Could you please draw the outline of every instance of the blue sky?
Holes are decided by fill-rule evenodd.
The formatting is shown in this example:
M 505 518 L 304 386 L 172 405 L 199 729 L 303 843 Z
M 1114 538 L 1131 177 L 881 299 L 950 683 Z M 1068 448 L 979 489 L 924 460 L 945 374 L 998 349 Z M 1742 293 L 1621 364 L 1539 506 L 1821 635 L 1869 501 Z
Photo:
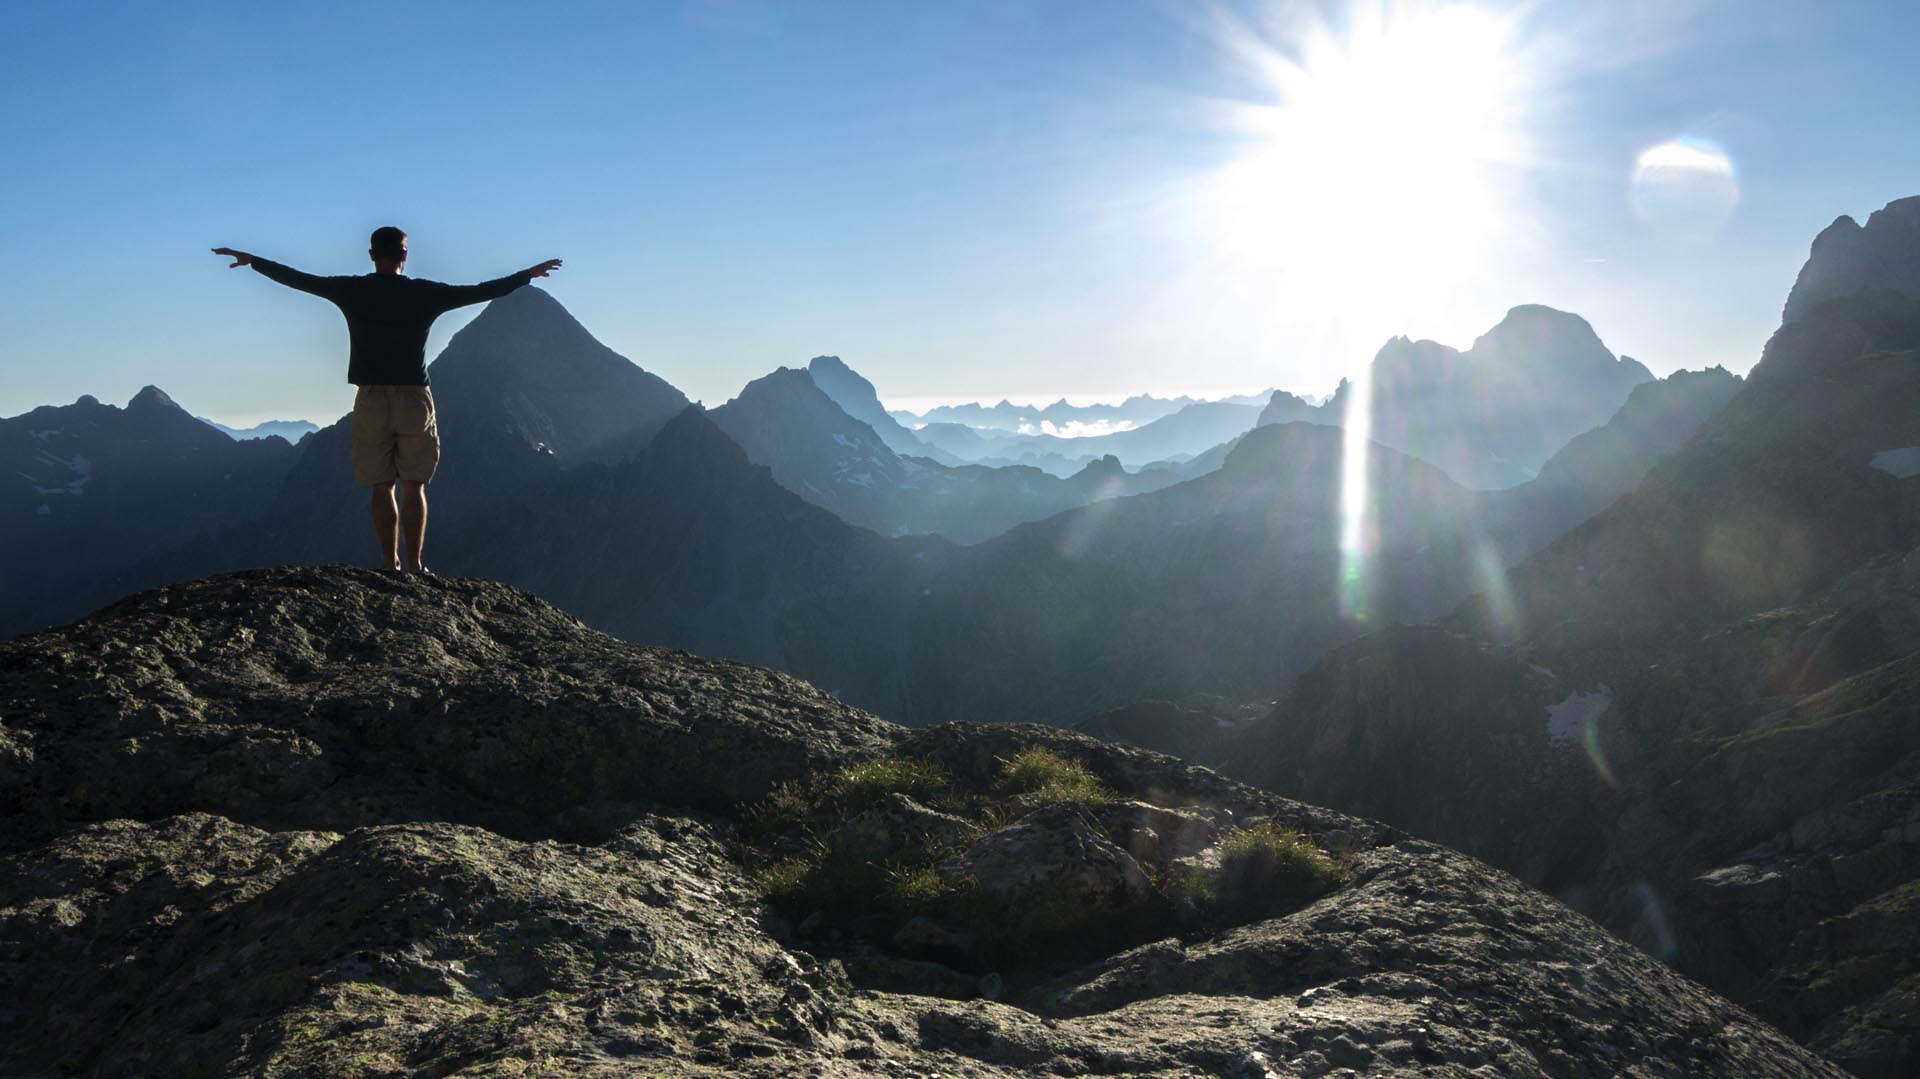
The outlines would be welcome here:
M 889 402 L 1291 389 L 1325 393 L 1393 332 L 1466 346 L 1510 305 L 1540 301 L 1587 315 L 1607 343 L 1654 368 L 1752 365 L 1815 231 L 1920 190 L 1920 82 L 1911 75 L 1920 4 L 1661 3 L 1474 5 L 1502 19 L 1517 156 L 1496 163 L 1500 244 L 1456 231 L 1460 263 L 1429 251 L 1418 275 L 1348 271 L 1336 304 L 1312 291 L 1343 236 L 1392 246 L 1360 206 L 1338 206 L 1307 245 L 1291 242 L 1305 218 L 1210 204 L 1211 178 L 1261 147 L 1233 115 L 1289 104 L 1249 56 L 1293 56 L 1313 32 L 1340 46 L 1353 20 L 1342 5 L 1202 4 L 986 0 L 933 4 L 665 0 L 652 4 L 9 5 L 0 20 L 2 262 L 14 272 L 0 299 L 0 415 L 91 393 L 117 403 L 153 382 L 193 411 L 234 422 L 296 415 L 327 421 L 347 410 L 344 327 L 329 306 L 216 260 L 206 249 L 231 244 L 319 273 L 362 273 L 367 231 L 394 222 L 413 235 L 413 275 L 478 281 L 557 255 L 568 263 L 549 287 L 602 341 L 712 405 L 772 368 L 832 351 L 873 379 Z M 1738 201 L 1706 225 L 1636 213 L 1632 178 L 1638 154 L 1684 135 L 1718 148 L 1735 171 Z M 435 330 L 435 350 L 465 318 L 452 315 Z

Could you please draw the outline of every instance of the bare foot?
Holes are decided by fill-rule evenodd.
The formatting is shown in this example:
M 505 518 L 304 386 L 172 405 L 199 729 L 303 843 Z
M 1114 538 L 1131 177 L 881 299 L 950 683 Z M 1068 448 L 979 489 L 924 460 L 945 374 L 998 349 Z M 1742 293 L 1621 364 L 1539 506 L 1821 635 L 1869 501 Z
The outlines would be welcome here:
M 428 568 L 423 564 L 410 567 L 408 572 L 421 575 L 433 575 L 433 571 Z

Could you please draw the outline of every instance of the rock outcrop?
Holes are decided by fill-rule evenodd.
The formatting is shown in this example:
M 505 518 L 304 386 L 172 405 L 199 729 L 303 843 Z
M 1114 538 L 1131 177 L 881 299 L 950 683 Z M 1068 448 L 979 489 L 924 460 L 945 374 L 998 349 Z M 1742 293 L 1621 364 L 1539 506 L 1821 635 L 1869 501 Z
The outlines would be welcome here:
M 1476 1070 L 1516 1075 L 1839 1076 L 1771 1029 L 1507 876 L 1448 850 L 1227 781 L 1202 768 L 1049 728 L 956 725 L 911 735 L 773 672 L 620 643 L 507 586 L 323 568 L 267 571 L 204 580 L 136 596 L 74 626 L 0 645 L 0 1072 L 10 1075 L 389 1074 L 962 1075 L 1092 1074 L 1425 1075 Z M 979 863 L 1021 831 L 1071 832 L 1117 865 L 1185 850 L 1235 821 L 1277 821 L 1348 859 L 1332 892 L 1238 922 L 1140 938 L 1102 937 L 1059 916 L 1040 931 L 1112 948 L 1090 965 L 1010 979 L 901 955 L 896 937 L 923 949 L 965 941 L 933 920 L 876 934 L 810 932 L 764 902 L 762 880 L 741 864 L 759 810 L 839 775 L 885 775 L 884 759 L 976 786 L 1031 749 L 1129 802 L 1028 811 L 964 844 Z M 847 973 L 877 969 L 908 979 L 916 994 L 859 988 Z M 966 1001 L 923 995 L 935 980 Z
M 1792 324 L 1823 302 L 1873 288 L 1890 290 L 1912 299 L 1920 299 L 1920 195 L 1896 200 L 1870 215 L 1865 226 L 1843 214 L 1818 235 L 1786 301 L 1782 321 Z

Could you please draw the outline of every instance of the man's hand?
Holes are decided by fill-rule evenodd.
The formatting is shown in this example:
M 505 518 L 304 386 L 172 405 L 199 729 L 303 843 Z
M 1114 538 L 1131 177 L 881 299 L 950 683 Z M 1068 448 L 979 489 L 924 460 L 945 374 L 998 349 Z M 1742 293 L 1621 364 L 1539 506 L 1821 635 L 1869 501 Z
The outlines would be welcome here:
M 252 254 L 225 247 L 212 248 L 212 253 L 219 255 L 231 257 L 235 259 L 229 268 L 239 268 L 251 264 L 256 257 Z
M 547 276 L 553 271 L 559 269 L 562 265 L 562 259 L 550 259 L 531 268 L 528 272 L 532 278 L 542 278 Z

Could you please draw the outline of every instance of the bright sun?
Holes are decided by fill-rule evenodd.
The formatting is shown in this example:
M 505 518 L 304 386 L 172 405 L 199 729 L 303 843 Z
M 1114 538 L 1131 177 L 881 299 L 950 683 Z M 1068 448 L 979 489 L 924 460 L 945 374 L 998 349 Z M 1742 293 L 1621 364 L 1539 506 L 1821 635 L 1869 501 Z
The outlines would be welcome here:
M 1323 23 L 1288 26 L 1280 42 L 1237 31 L 1236 51 L 1249 58 L 1270 92 L 1266 101 L 1231 105 L 1231 123 L 1248 138 L 1245 151 L 1211 178 L 1201 199 L 1207 234 L 1231 264 L 1284 277 L 1280 296 L 1335 319 L 1345 312 L 1413 319 L 1451 284 L 1484 263 L 1511 222 L 1512 209 L 1502 195 L 1501 171 L 1522 158 L 1518 107 L 1525 94 L 1521 68 L 1512 55 L 1513 20 L 1464 5 L 1380 6 L 1357 2 L 1339 27 Z
M 1369 476 L 1370 385 L 1362 347 L 1375 347 L 1389 334 L 1433 332 L 1457 319 L 1460 302 L 1495 264 L 1522 214 L 1503 190 L 1503 175 L 1523 160 L 1519 105 L 1528 91 L 1514 50 L 1512 19 L 1460 4 L 1375 4 L 1354 0 L 1343 23 L 1284 24 L 1278 41 L 1235 30 L 1230 45 L 1251 62 L 1268 100 L 1231 106 L 1233 124 L 1247 144 L 1201 191 L 1202 233 L 1211 239 L 1235 290 L 1254 289 L 1271 316 L 1341 354 L 1327 357 L 1353 373 L 1343 426 L 1343 461 L 1339 501 L 1341 566 L 1335 586 L 1343 615 L 1362 624 L 1369 619 L 1374 508 Z

